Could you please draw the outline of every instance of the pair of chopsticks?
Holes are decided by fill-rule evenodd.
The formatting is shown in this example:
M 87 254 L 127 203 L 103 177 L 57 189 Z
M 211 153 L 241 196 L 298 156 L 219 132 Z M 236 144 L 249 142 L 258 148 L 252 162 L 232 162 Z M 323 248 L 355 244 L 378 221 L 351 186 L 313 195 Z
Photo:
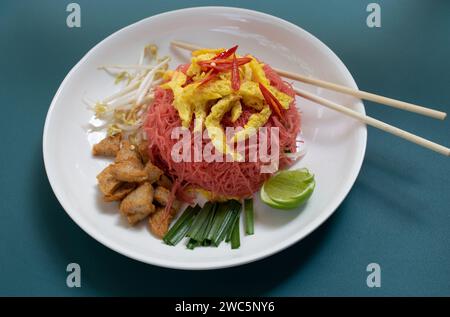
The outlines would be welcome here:
M 280 76 L 290 79 L 342 93 L 350 95 L 359 98 L 375 102 L 399 109 L 416 113 L 437 119 L 444 120 L 447 114 L 444 112 L 409 103 L 363 91 L 354 89 L 348 87 L 325 81 L 308 77 L 295 73 L 284 70 L 273 68 Z M 450 156 L 450 148 L 441 145 L 401 129 L 369 116 L 362 114 L 347 107 L 321 97 L 301 89 L 294 87 L 295 93 L 299 96 L 346 115 L 358 120 L 366 124 L 397 136 L 446 156 Z M 172 46 L 192 51 L 203 48 L 189 43 L 177 41 L 171 41 Z

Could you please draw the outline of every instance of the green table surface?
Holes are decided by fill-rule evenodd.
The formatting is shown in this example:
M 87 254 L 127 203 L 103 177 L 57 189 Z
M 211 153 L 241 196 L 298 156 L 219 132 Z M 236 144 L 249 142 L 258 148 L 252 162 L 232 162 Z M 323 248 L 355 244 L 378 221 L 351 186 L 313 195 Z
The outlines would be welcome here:
M 352 190 L 334 215 L 317 230 L 301 242 L 269 258 L 236 268 L 195 272 L 171 270 L 139 263 L 110 250 L 91 238 L 70 219 L 57 201 L 47 180 L 42 157 L 42 132 L 46 114 L 52 98 L 66 74 L 91 47 L 112 33 L 136 21 L 158 13 L 191 6 L 220 5 L 243 7 L 269 13 L 295 23 L 313 34 L 330 47 L 346 64 L 360 88 L 450 112 L 450 1 L 399 0 L 395 1 L 336 0 L 332 1 L 255 1 L 99 1 L 78 0 L 82 14 L 82 28 L 70 30 L 66 25 L 66 6 L 71 1 L 0 1 L 0 78 L 2 148 L 0 159 L 0 295 L 67 295 L 71 296 L 146 295 L 174 296 L 179 295 L 258 295 L 281 296 L 336 295 L 450 295 L 450 160 L 445 157 L 369 127 L 367 152 L 361 172 Z M 365 102 L 368 114 L 445 145 L 450 145 L 449 120 L 440 121 Z M 66 265 L 72 262 L 80 263 L 82 270 L 82 288 L 67 288 L 66 283 Z M 382 28 L 368 28 L 366 24 L 366 5 L 375 1 L 381 5 Z M 381 288 L 369 288 L 366 284 L 366 265 L 376 261 L 381 267 Z

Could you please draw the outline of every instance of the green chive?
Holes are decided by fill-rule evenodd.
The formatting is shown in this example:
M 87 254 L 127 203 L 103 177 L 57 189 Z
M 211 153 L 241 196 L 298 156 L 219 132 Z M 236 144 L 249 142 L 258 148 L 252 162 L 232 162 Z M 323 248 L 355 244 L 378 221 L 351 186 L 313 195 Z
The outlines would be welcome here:
M 253 199 L 246 199 L 244 202 L 245 222 L 245 230 L 247 235 L 253 235 L 254 233 L 254 216 L 253 203 Z
M 211 241 L 206 239 L 204 240 L 203 241 L 202 246 L 210 246 L 211 245 Z
M 239 221 L 239 214 L 238 217 L 236 217 L 230 228 L 230 230 L 228 230 L 227 235 L 225 241 L 226 242 L 230 242 L 234 226 L 235 226 L 237 221 Z
M 212 241 L 221 224 L 222 223 L 226 213 L 227 205 L 226 203 L 221 203 L 217 205 L 213 221 L 212 222 L 210 229 L 207 234 L 206 236 L 206 240 Z
M 197 241 L 193 239 L 189 239 L 188 243 L 187 244 L 187 248 L 191 250 L 192 250 L 196 247 L 200 245 L 201 244 Z
M 215 204 L 210 204 L 210 205 L 207 209 L 208 213 L 207 217 L 203 223 L 202 227 L 198 230 L 196 234 L 191 236 L 191 238 L 195 239 L 197 241 L 202 245 L 204 240 L 205 241 L 208 231 L 212 224 L 213 218 L 214 220 L 215 210 Z
M 226 204 L 224 205 L 223 214 L 224 212 L 223 220 L 215 233 L 214 237 L 212 239 L 212 243 L 217 247 L 226 237 L 228 232 L 231 228 L 236 218 L 239 214 L 241 206 L 241 204 L 235 200 L 231 200 Z
M 218 203 L 214 203 L 212 208 L 210 212 L 210 216 L 208 222 L 208 224 L 205 229 L 201 238 L 202 242 L 202 245 L 207 246 L 211 244 L 211 242 L 208 238 L 208 236 L 214 223 L 216 215 L 216 211 L 217 211 L 219 205 Z
M 232 249 L 236 249 L 240 247 L 240 220 L 240 216 L 238 213 L 238 216 L 232 229 L 231 238 L 231 247 Z
M 183 213 L 176 222 L 170 229 L 166 234 L 163 239 L 166 244 L 174 246 L 178 243 L 183 239 L 190 228 L 196 215 L 200 209 L 198 205 L 194 207 L 189 206 Z
M 207 226 L 207 221 L 209 218 L 209 213 L 213 205 L 211 203 L 207 202 L 197 215 L 194 220 L 192 225 L 186 235 L 188 237 L 193 238 L 196 240 L 198 240 L 194 237 L 197 237 L 199 233 L 202 229 L 204 225 Z
M 224 204 L 221 211 L 222 213 L 221 218 L 218 219 L 221 221 L 215 222 L 216 226 L 215 230 L 214 235 L 211 240 L 214 246 L 218 246 L 224 239 L 226 235 L 228 227 L 229 227 L 229 223 L 233 221 L 233 209 L 229 208 L 229 204 Z

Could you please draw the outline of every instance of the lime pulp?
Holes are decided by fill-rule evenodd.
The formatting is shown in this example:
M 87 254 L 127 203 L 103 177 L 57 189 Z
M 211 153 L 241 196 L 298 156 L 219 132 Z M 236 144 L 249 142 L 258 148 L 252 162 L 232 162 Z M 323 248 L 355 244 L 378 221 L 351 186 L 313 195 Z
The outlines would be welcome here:
M 309 172 L 305 167 L 301 169 L 281 171 L 273 176 L 265 182 L 261 190 L 261 197 L 262 201 L 273 208 L 282 209 L 293 209 L 304 203 L 313 193 L 315 185 L 314 175 Z

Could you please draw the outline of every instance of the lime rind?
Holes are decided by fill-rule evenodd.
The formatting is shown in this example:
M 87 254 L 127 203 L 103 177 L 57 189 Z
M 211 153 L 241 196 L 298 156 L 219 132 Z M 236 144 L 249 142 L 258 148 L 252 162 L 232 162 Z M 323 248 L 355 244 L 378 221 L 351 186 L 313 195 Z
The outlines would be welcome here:
M 263 202 L 272 207 L 278 209 L 293 209 L 299 206 L 308 200 L 311 196 L 315 188 L 315 184 L 314 175 L 309 172 L 306 168 L 302 168 L 302 169 L 290 171 L 284 171 L 280 172 L 265 182 L 261 190 L 261 194 L 260 195 Z
M 315 182 L 314 181 L 309 183 L 303 191 L 299 195 L 294 198 L 288 199 L 282 199 L 270 196 L 269 197 L 277 204 L 289 206 L 294 206 L 291 208 L 293 208 L 302 204 L 308 199 L 310 198 L 314 190 L 315 186 Z
M 281 204 L 277 203 L 270 198 L 263 189 L 262 189 L 260 193 L 261 200 L 266 204 L 271 207 L 277 209 L 293 209 L 288 206 Z

